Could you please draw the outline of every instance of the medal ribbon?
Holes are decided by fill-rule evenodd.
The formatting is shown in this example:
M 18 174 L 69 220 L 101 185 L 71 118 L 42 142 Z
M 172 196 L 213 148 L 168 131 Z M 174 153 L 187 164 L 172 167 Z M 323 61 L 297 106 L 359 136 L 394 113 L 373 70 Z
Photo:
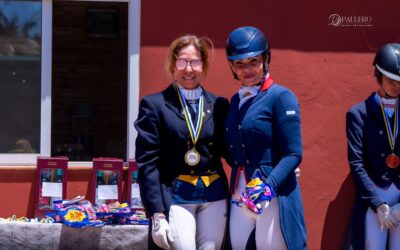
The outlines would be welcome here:
M 395 141 L 397 137 L 398 131 L 398 97 L 396 97 L 396 106 L 394 116 L 394 127 L 392 132 L 391 128 L 390 121 L 388 116 L 384 110 L 384 109 L 382 101 L 382 97 L 379 97 L 381 110 L 382 112 L 385 124 L 386 131 L 391 149 L 393 154 L 395 146 Z
M 186 122 L 193 144 L 193 149 L 195 146 L 197 141 L 200 134 L 201 128 L 202 130 L 203 112 L 204 103 L 203 100 L 203 95 L 200 97 L 198 106 L 197 110 L 198 114 L 196 125 L 196 127 L 194 127 L 188 107 L 187 103 L 185 99 L 186 98 L 182 98 L 182 94 L 178 86 L 177 89 L 179 100 L 184 113 L 185 118 Z

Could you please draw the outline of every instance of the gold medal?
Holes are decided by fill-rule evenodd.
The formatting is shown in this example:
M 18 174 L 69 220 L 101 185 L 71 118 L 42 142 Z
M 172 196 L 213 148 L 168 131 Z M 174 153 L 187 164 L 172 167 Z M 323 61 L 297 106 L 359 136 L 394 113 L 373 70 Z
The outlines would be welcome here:
M 386 159 L 386 163 L 389 168 L 397 168 L 399 166 L 400 162 L 400 160 L 398 156 L 393 153 L 389 155 Z
M 192 150 L 187 151 L 184 158 L 186 163 L 190 166 L 196 166 L 200 161 L 200 154 L 194 149 L 190 149 Z

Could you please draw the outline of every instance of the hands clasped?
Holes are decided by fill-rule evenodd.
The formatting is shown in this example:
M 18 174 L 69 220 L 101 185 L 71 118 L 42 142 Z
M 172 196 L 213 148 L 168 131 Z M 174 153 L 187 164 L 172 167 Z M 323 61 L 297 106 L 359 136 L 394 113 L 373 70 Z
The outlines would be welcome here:
M 152 218 L 152 237 L 155 244 L 161 248 L 169 250 L 170 248 L 168 241 L 172 242 L 173 241 L 172 232 L 167 220 L 166 219 L 165 215 L 161 213 L 155 213 L 153 217 Z
M 251 218 L 257 219 L 261 214 L 259 214 L 255 212 L 252 211 L 249 207 L 244 204 L 242 206 L 242 210 L 245 215 Z M 267 201 L 264 201 L 258 204 L 257 203 L 257 207 L 259 207 L 263 210 L 267 208 L 269 204 L 269 203 L 268 199 Z
M 381 225 L 381 229 L 384 229 L 391 230 L 397 227 L 399 222 L 395 215 L 396 213 L 398 217 L 400 212 L 399 209 L 400 209 L 399 204 L 397 204 L 391 208 L 385 203 L 384 203 L 377 208 L 377 213 L 380 225 Z M 395 210 L 396 212 L 393 211 Z
M 272 189 L 263 179 L 259 171 L 255 173 L 255 174 L 249 183 L 246 184 L 245 190 L 240 196 L 237 203 L 241 206 L 244 213 L 248 216 L 256 219 L 263 211 L 263 209 L 267 208 L 271 199 L 275 197 L 275 193 Z

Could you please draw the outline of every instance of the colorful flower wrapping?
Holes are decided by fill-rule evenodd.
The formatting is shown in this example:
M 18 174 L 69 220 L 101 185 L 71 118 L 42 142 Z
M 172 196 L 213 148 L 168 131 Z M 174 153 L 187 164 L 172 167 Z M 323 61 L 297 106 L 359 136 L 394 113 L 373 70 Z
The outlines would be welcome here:
M 82 228 L 90 226 L 95 227 L 102 226 L 105 224 L 101 221 L 96 219 L 96 215 L 90 202 L 82 199 L 84 197 L 78 197 L 74 199 L 69 201 L 66 200 L 54 202 L 54 209 L 56 216 L 58 215 L 61 219 L 62 223 L 71 227 L 78 228 Z
M 245 191 L 239 196 L 238 200 L 237 205 L 243 204 L 249 208 L 253 212 L 257 214 L 262 214 L 262 202 L 269 201 L 276 196 L 274 192 L 267 183 L 265 183 L 262 179 L 261 173 L 258 170 L 253 177 L 247 185 L 246 184 Z
M 98 219 L 102 220 L 105 224 L 148 224 L 148 221 L 146 217 L 143 218 L 136 213 L 137 212 L 131 210 L 127 203 L 114 202 L 108 205 L 104 204 L 99 206 L 95 206 L 96 215 Z

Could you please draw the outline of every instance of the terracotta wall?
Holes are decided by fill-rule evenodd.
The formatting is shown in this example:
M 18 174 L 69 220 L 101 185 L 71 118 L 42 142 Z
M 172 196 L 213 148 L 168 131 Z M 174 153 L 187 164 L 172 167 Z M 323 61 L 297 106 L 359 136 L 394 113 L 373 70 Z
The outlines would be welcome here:
M 207 89 L 228 98 L 238 89 L 239 85 L 232 77 L 225 58 L 224 45 L 227 36 L 232 29 L 244 25 L 253 25 L 263 30 L 269 38 L 272 48 L 271 74 L 274 80 L 292 89 L 298 97 L 301 107 L 304 154 L 300 182 L 303 195 L 308 236 L 309 249 L 338 249 L 343 238 L 353 202 L 355 193 L 346 158 L 345 113 L 348 108 L 367 97 L 377 86 L 372 76 L 373 70 L 371 63 L 377 48 L 388 42 L 400 41 L 398 10 L 400 6 L 400 1 L 388 0 L 384 3 L 370 0 L 365 0 L 321 2 L 316 0 L 302 1 L 267 1 L 255 0 L 246 3 L 238 0 L 224 1 L 213 1 L 209 0 L 188 2 L 183 0 L 169 1 L 141 0 L 141 27 L 140 96 L 161 90 L 169 84 L 169 80 L 164 71 L 164 60 L 169 43 L 178 35 L 189 33 L 207 36 L 213 40 L 215 46 L 209 74 L 204 85 Z M 34 170 L 19 171 L 0 171 L 0 217 L 10 216 L 11 214 L 30 215 L 33 207 L 33 192 Z M 71 170 L 68 197 L 86 193 L 90 170 Z M 355 26 L 344 23 L 339 27 L 330 26 L 328 18 L 334 14 L 347 17 L 356 16 L 368 17 L 368 22 L 360 26 Z
M 355 193 L 347 161 L 345 126 L 345 113 L 354 104 L 361 101 L 377 88 L 373 75 L 372 61 L 377 48 L 388 42 L 400 41 L 400 33 L 398 28 L 400 17 L 397 10 L 400 6 L 400 1 L 389 0 L 384 3 L 368 0 L 340 1 L 264 1 L 258 0 L 247 2 L 237 0 L 227 1 L 195 1 L 188 4 L 184 0 L 171 1 L 142 1 L 141 74 L 141 96 L 161 89 L 169 85 L 169 80 L 163 69 L 164 60 L 169 43 L 177 36 L 187 33 L 193 33 L 211 38 L 215 47 L 210 71 L 204 85 L 207 89 L 228 98 L 238 89 L 239 85 L 232 77 L 225 58 L 224 45 L 229 32 L 238 26 L 253 25 L 263 30 L 269 39 L 272 47 L 271 75 L 274 80 L 292 89 L 297 95 L 301 105 L 303 141 L 304 151 L 300 181 L 305 209 L 309 249 L 339 249 L 351 211 Z M 329 17 L 334 14 L 353 18 L 354 23 L 344 22 L 338 27 L 329 25 Z

